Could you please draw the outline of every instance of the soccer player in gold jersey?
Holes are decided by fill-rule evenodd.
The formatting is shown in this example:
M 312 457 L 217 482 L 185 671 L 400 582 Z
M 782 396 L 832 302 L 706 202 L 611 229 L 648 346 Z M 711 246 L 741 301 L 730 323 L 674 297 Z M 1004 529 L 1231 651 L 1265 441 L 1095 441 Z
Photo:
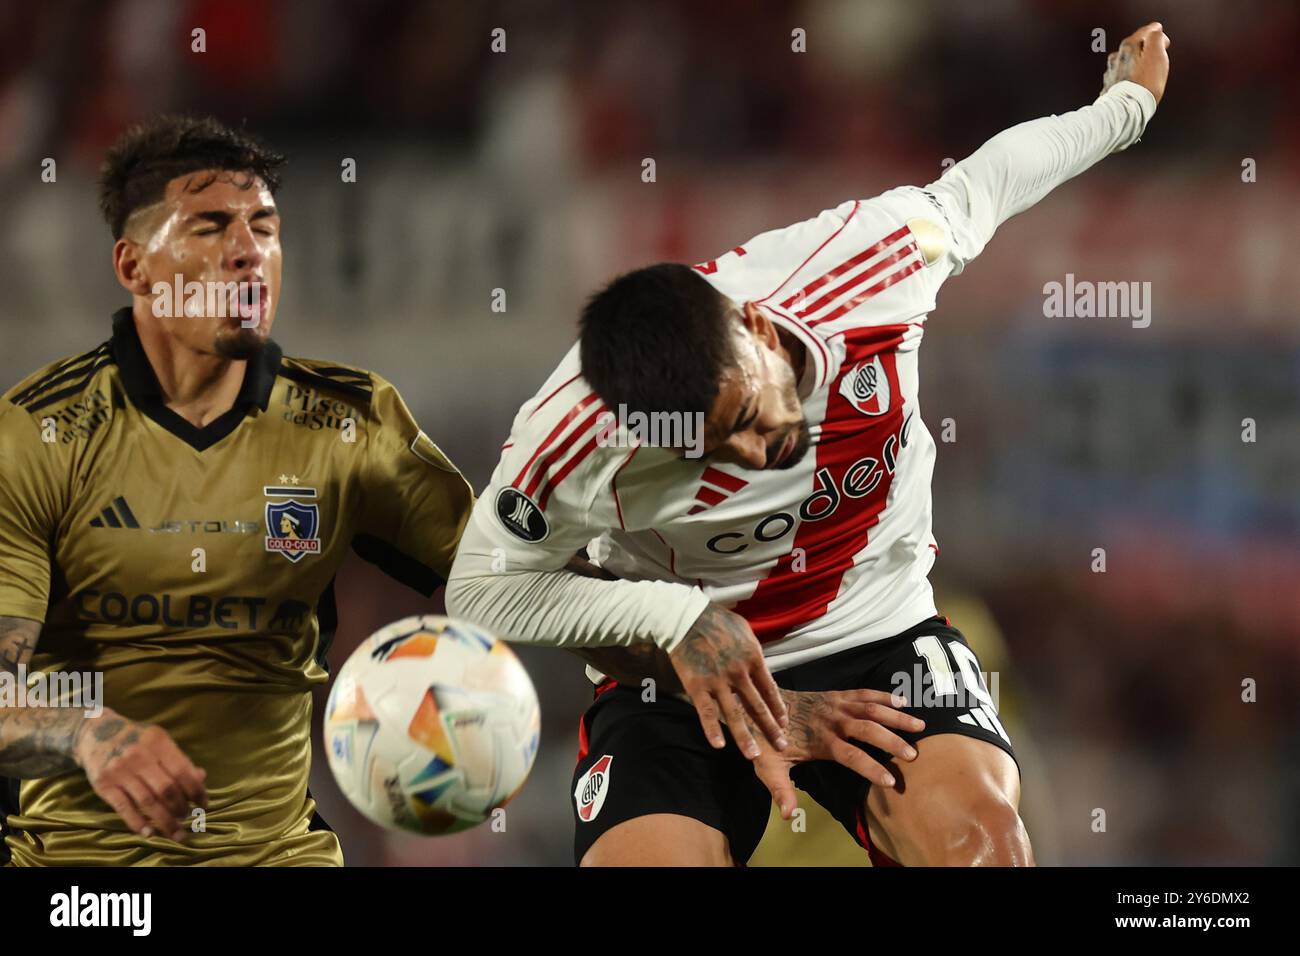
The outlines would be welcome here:
M 111 339 L 96 348 L 47 366 L 6 392 L 0 403 L 0 779 L 1 858 L 13 864 L 342 864 L 341 848 L 309 795 L 311 687 L 326 681 L 325 654 L 334 623 L 332 582 L 348 547 L 427 595 L 445 579 L 474 499 L 468 483 L 418 426 L 393 386 L 372 372 L 334 363 L 286 357 L 270 337 L 281 290 L 280 216 L 274 201 L 282 158 L 250 137 L 209 119 L 162 117 L 127 132 L 106 156 L 100 204 L 114 236 L 113 269 L 132 304 L 114 314 Z M 102 677 L 102 700 L 69 699 L 69 687 L 95 687 Z M 56 679 L 85 674 L 84 685 Z

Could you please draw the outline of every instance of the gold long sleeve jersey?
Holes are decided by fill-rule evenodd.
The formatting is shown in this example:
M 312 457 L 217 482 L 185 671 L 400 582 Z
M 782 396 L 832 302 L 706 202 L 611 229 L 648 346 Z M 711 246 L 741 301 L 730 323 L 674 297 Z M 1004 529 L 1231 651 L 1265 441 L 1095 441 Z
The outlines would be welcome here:
M 326 681 L 325 654 L 334 627 L 333 580 L 349 546 L 402 582 L 428 594 L 445 579 L 474 500 L 468 483 L 417 425 L 394 387 L 374 373 L 330 363 L 285 357 L 273 342 L 249 362 L 235 408 L 200 429 L 166 408 L 128 308 L 114 315 L 112 339 L 92 351 L 44 367 L 0 399 L 0 614 L 45 622 L 28 670 L 33 674 L 102 674 L 103 704 L 129 718 L 162 726 L 206 776 L 209 804 L 202 827 L 183 844 L 135 835 L 94 792 L 81 770 L 45 778 L 0 781 L 5 842 L 12 864 L 341 864 L 338 839 L 320 820 L 309 792 L 311 687 Z

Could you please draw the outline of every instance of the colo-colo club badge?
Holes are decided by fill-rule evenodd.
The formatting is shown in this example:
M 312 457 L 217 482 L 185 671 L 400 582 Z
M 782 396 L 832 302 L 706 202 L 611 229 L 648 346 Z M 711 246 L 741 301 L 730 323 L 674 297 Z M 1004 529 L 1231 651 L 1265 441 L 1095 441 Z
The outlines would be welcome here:
M 265 518 L 268 535 L 265 539 L 265 551 L 279 553 L 292 563 L 297 563 L 305 554 L 318 554 L 322 548 L 319 533 L 319 509 L 316 503 L 297 500 L 315 498 L 317 493 L 315 488 L 265 486 L 264 493 L 269 499 L 265 507 Z

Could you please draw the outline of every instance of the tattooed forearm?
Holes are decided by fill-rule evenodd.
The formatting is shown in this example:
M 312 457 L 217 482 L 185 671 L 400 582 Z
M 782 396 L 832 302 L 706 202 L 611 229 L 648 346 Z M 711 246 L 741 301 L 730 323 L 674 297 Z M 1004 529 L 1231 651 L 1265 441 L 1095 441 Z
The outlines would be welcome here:
M 77 765 L 72 755 L 77 739 L 86 719 L 82 711 L 75 708 L 29 708 L 0 708 L 0 776 L 27 779 L 52 775 L 75 769 Z
M 84 725 L 84 713 L 77 708 L 9 707 L 0 709 L 0 776 L 19 778 L 35 778 L 64 772 L 76 768 L 76 763 L 72 756 L 78 733 Z M 0 680 L 18 680 L 20 666 L 26 666 L 34 652 L 41 627 L 40 622 L 14 617 L 0 617 Z
M 19 666 L 27 663 L 35 649 L 41 626 L 39 622 L 22 618 L 10 617 L 0 617 L 0 670 L 16 675 Z
M 623 684 L 639 686 L 644 679 L 649 678 L 655 681 L 659 692 L 671 694 L 682 692 L 681 684 L 667 655 L 655 645 L 646 643 L 623 647 L 570 648 L 574 653 L 599 671 Z

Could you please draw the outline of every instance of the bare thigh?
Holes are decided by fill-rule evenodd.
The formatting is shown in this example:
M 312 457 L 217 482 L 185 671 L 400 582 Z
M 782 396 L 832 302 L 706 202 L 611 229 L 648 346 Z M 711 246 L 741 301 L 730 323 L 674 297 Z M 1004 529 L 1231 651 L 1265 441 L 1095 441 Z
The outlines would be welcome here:
M 585 853 L 580 865 L 584 867 L 597 866 L 712 866 L 729 867 L 733 865 L 726 837 L 719 831 L 693 818 L 676 814 L 661 813 L 635 817 L 618 824 L 601 835 Z
M 874 845 L 903 865 L 1033 865 L 1033 857 L 1027 833 L 1019 817 L 1020 779 L 1015 761 L 1003 750 L 985 741 L 956 734 L 940 734 L 917 741 L 917 759 L 905 765 L 894 762 L 890 769 L 900 783 L 896 789 L 870 788 L 865 807 L 869 835 Z

